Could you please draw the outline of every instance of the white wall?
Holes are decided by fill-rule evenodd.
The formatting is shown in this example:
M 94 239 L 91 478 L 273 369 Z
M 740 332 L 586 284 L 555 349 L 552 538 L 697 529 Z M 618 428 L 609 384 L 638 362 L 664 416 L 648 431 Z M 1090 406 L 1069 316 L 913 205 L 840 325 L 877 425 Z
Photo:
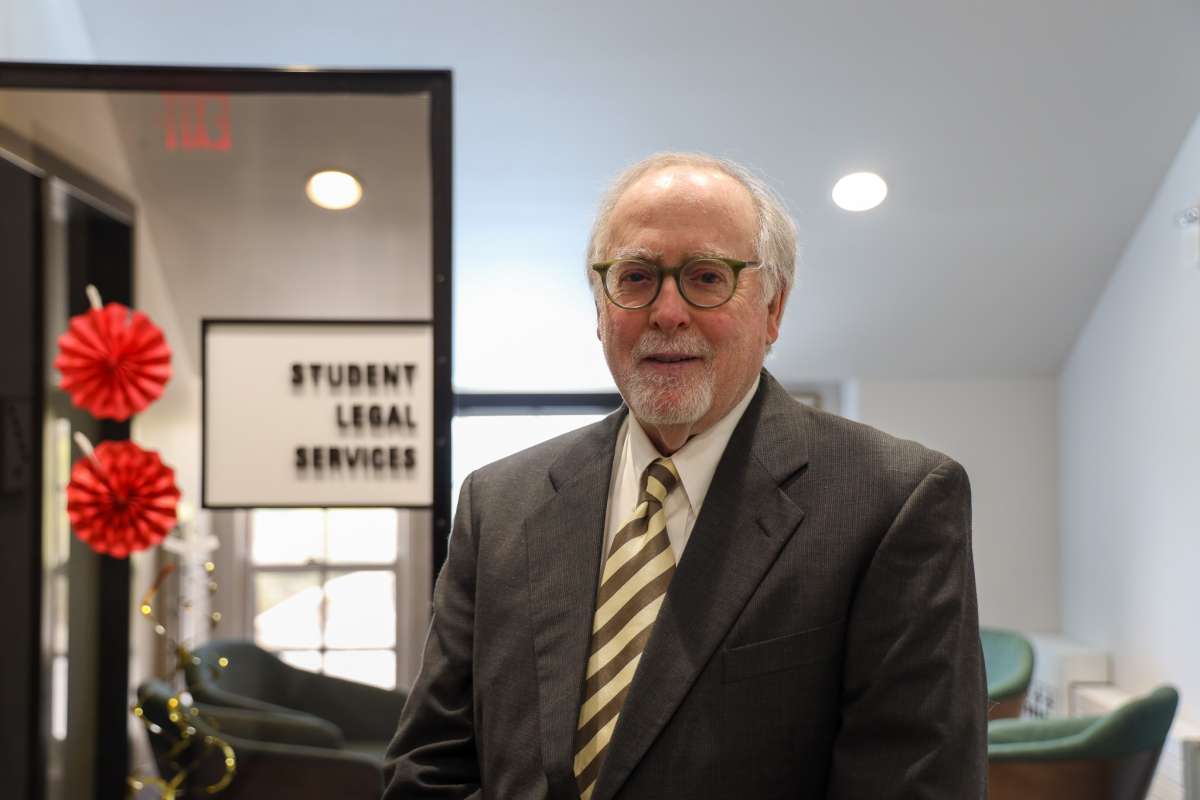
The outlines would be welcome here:
M 94 50 L 77 0 L 0 0 L 0 59 L 17 61 L 87 61 L 93 58 Z
M 973 541 L 981 624 L 1045 632 L 1059 630 L 1059 545 L 1057 533 L 1057 390 L 1054 378 L 1013 380 L 879 382 L 860 380 L 843 392 L 852 405 L 846 410 L 862 422 L 946 453 L 963 464 L 971 480 L 973 500 Z
M 1184 714 L 1200 719 L 1200 642 L 1195 619 L 1200 606 L 1200 431 L 1200 277 L 1197 229 L 1180 229 L 1173 221 L 1179 211 L 1200 201 L 1200 125 L 1194 125 L 1072 351 L 1061 377 L 1060 418 L 1063 621 L 1066 634 L 1113 652 L 1116 683 L 1133 692 L 1169 681 L 1181 689 Z

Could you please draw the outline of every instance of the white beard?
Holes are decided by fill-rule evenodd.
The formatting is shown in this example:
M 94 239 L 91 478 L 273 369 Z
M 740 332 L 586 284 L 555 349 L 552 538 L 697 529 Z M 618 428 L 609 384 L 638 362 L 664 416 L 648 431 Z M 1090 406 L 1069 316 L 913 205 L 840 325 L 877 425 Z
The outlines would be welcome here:
M 714 388 L 711 374 L 706 370 L 705 374 L 686 380 L 680 377 L 647 375 L 636 371 L 629 377 L 625 399 L 635 416 L 642 422 L 653 425 L 691 424 L 701 419 L 712 406 Z
M 630 409 L 639 421 L 653 425 L 691 424 L 701 419 L 711 408 L 715 392 L 712 358 L 713 348 L 701 335 L 689 333 L 670 337 L 649 330 L 641 338 L 631 352 L 632 365 L 626 374 L 618 375 L 614 370 L 614 377 Z M 700 375 L 686 376 L 656 375 L 640 370 L 636 366 L 643 357 L 654 352 L 672 352 L 703 357 L 703 369 Z

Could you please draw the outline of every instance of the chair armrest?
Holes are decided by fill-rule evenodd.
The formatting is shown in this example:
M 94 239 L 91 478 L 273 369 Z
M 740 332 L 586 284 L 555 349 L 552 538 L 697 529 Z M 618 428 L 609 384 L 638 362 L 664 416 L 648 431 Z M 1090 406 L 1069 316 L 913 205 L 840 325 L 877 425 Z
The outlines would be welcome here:
M 203 684 L 188 687 L 194 703 L 227 708 L 237 708 L 255 711 L 284 712 L 293 711 L 294 709 L 266 702 L 253 697 L 246 696 L 223 689 L 213 684 Z
M 1097 717 L 1076 717 L 1072 718 L 1038 719 L 1004 719 L 992 721 L 988 726 L 988 744 L 1008 744 L 1038 742 L 1063 738 L 1081 733 L 1097 721 Z
M 302 712 L 282 712 L 255 710 L 196 704 L 202 715 L 221 734 L 249 740 L 290 745 L 303 745 L 312 747 L 340 749 L 344 744 L 344 738 L 340 730 L 330 722 Z
M 289 697 L 295 700 L 295 707 L 305 712 L 330 721 L 339 727 L 347 740 L 389 740 L 394 735 L 400 714 L 407 699 L 407 693 L 399 690 L 390 690 L 288 667 L 291 671 Z
M 335 798 L 339 800 L 377 800 L 383 793 L 382 764 L 376 760 L 359 754 L 320 748 L 274 744 L 229 737 L 226 741 L 233 747 L 237 761 L 236 773 L 226 793 L 232 798 L 266 798 L 285 797 L 297 800 Z M 221 773 L 219 758 L 209 757 L 195 784 L 212 783 Z
M 989 700 L 996 701 L 1020 696 L 1028 691 L 1029 681 L 1018 676 L 1011 676 L 1000 681 L 988 685 L 987 689 Z
M 1017 762 L 1050 762 L 1088 757 L 1088 729 L 1097 719 L 1092 717 L 1077 717 L 1070 720 L 1042 720 L 1035 727 L 1033 721 L 1015 720 L 1011 722 L 1027 724 L 1026 732 L 1034 737 L 1015 741 L 1016 730 L 1008 730 L 1006 725 L 997 735 L 1001 740 L 991 740 L 991 733 L 989 728 L 988 759 L 990 763 Z M 1012 735 L 1014 740 L 1002 741 Z

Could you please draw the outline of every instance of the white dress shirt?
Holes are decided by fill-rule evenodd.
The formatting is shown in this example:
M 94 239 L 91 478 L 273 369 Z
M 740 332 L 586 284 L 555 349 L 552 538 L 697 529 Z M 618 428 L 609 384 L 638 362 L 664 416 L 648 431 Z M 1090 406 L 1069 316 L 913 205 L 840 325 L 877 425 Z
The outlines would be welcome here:
M 677 564 L 681 558 L 721 457 L 735 428 L 758 387 L 761 378 L 757 379 L 736 406 L 707 430 L 691 438 L 670 457 L 680 476 L 680 484 L 668 496 L 664 506 L 667 517 L 667 533 Z M 640 424 L 630 412 L 618 433 L 606 513 L 604 559 L 606 559 L 612 540 L 637 507 L 641 475 L 648 466 L 661 455 Z

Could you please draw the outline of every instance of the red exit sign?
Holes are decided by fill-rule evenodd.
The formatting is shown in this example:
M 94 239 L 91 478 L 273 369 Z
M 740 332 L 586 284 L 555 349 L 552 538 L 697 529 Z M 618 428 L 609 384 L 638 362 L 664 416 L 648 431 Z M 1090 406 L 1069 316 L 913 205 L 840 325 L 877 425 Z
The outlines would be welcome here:
M 229 151 L 232 147 L 232 140 L 229 97 L 223 94 L 163 93 L 162 125 L 164 132 L 164 146 L 167 151 Z

